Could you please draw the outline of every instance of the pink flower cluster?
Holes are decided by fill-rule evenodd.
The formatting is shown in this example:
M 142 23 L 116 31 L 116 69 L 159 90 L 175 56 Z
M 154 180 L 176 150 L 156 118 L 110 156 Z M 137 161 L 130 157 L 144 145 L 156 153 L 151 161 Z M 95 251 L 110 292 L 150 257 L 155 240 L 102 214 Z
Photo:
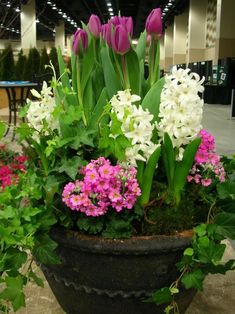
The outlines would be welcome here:
M 201 142 L 199 146 L 198 150 L 195 156 L 195 161 L 193 166 L 187 179 L 189 183 L 190 182 L 194 182 L 197 184 L 202 184 L 203 186 L 207 186 L 211 185 L 214 178 L 222 182 L 225 180 L 225 172 L 223 167 L 220 161 L 220 156 L 215 153 L 215 140 L 212 134 L 210 134 L 207 130 L 203 129 L 198 134 L 201 138 Z
M 71 209 L 85 213 L 88 216 L 98 216 L 103 215 L 111 208 L 115 209 L 116 212 L 119 212 L 126 208 L 131 209 L 134 205 L 137 198 L 141 193 L 136 177 L 136 169 L 132 167 L 125 168 L 120 165 L 112 166 L 109 160 L 101 157 L 96 160 L 92 160 L 88 165 L 81 169 L 80 173 L 85 176 L 82 181 L 77 180 L 77 181 L 68 183 L 64 188 L 62 195 L 63 202 Z
M 13 184 L 17 184 L 19 178 L 18 176 L 19 172 L 26 172 L 26 170 L 25 163 L 27 159 L 26 157 L 22 155 L 8 156 L 7 151 L 5 145 L 0 145 L 0 150 L 1 154 L 0 159 L 0 191 L 5 189 L 6 186 L 9 186 Z

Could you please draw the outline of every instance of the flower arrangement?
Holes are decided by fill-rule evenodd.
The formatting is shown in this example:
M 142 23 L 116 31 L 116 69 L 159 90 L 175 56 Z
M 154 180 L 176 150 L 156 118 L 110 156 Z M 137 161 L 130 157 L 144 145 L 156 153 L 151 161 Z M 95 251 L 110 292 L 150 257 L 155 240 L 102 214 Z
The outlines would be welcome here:
M 10 301 L 15 311 L 25 304 L 22 287 L 31 279 L 41 286 L 42 283 L 32 269 L 32 256 L 43 264 L 60 263 L 55 251 L 57 244 L 50 238 L 50 231 L 56 226 L 86 234 L 112 239 L 125 238 L 142 235 L 176 234 L 184 230 L 195 229 L 191 247 L 185 250 L 182 260 L 176 265 L 182 275 L 169 287 L 164 287 L 149 299 L 157 304 L 169 303 L 165 313 L 178 312 L 175 298 L 181 282 L 187 288 L 202 289 L 202 282 L 208 273 L 224 272 L 234 268 L 233 260 L 222 265 L 221 261 L 225 248 L 221 241 L 227 237 L 234 239 L 234 204 L 235 186 L 234 177 L 235 161 L 227 158 L 222 159 L 216 154 L 213 136 L 202 127 L 203 100 L 197 95 L 203 91 L 203 80 L 195 73 L 174 67 L 169 75 L 160 78 L 159 53 L 159 39 L 162 34 L 161 9 L 154 9 L 147 18 L 145 31 L 141 34 L 136 48 L 132 44 L 133 24 L 131 18 L 117 16 L 110 19 L 107 24 L 101 25 L 99 18 L 92 14 L 88 23 L 74 33 L 71 62 L 72 73 L 65 67 L 60 49 L 57 50 L 61 77 L 56 77 L 53 65 L 49 65 L 54 72 L 50 87 L 44 82 L 41 94 L 32 89 L 32 94 L 37 98 L 36 102 L 28 101 L 21 114 L 25 115 L 27 122 L 22 123 L 16 131 L 29 164 L 27 172 L 19 181 L 17 185 L 6 187 L 0 195 L 0 221 L 5 230 L 1 243 L 1 262 L 2 282 L 6 284 L 0 294 L 1 308 L 6 312 Z M 145 80 L 144 73 L 147 34 L 151 39 L 148 54 L 149 76 Z M 19 170 L 25 170 L 21 159 Z M 29 250 L 32 254 L 29 263 L 27 258 Z M 9 260 L 14 260 L 14 264 L 9 265 Z
M 0 191 L 2 191 L 8 186 L 15 184 L 19 181 L 19 175 L 26 172 L 26 163 L 27 159 L 26 156 L 25 156 L 21 154 L 17 154 L 7 148 L 6 144 L 1 144 L 0 147 Z

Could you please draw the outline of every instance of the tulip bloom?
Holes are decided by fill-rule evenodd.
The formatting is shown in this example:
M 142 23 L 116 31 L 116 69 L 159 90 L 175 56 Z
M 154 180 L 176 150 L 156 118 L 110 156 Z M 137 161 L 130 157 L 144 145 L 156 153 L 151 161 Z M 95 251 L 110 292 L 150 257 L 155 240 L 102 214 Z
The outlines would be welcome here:
M 121 25 L 126 28 L 127 31 L 132 38 L 133 32 L 133 22 L 132 17 L 127 17 L 113 16 L 115 17 L 111 18 L 109 22 L 113 24 L 115 27 L 119 25 Z
M 121 25 L 116 26 L 111 36 L 111 42 L 113 50 L 117 53 L 122 55 L 128 52 L 130 48 L 130 42 L 128 33 L 126 29 L 123 25 L 119 24 Z
M 110 23 L 108 23 L 101 26 L 101 31 L 102 37 L 107 43 L 110 48 L 111 46 L 111 40 L 112 24 Z
M 148 34 L 152 35 L 153 34 L 157 34 L 155 35 L 161 36 L 162 34 L 162 28 L 161 9 L 159 8 L 155 8 L 157 9 L 153 9 L 147 18 L 145 27 Z
M 88 24 L 88 28 L 91 34 L 92 34 L 97 38 L 98 38 L 101 31 L 101 23 L 99 17 L 96 15 L 92 14 L 90 17 Z
M 81 53 L 86 51 L 88 46 L 88 36 L 85 30 L 81 29 L 77 29 L 73 37 L 72 49 L 75 54 L 79 55 Z

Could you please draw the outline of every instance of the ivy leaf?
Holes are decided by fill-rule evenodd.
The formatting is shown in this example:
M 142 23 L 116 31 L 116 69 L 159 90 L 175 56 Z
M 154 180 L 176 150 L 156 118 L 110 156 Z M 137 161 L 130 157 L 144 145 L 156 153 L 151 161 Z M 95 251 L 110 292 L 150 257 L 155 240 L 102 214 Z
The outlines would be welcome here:
M 182 282 L 184 285 L 186 289 L 194 288 L 201 291 L 203 290 L 203 281 L 205 277 L 205 274 L 199 269 L 198 269 L 186 274 L 182 277 Z
M 34 257 L 40 262 L 46 264 L 59 264 L 60 262 L 60 260 L 56 253 L 54 252 L 58 244 L 54 241 L 47 235 L 42 235 L 36 239 L 36 243 L 33 252 Z
M 20 308 L 24 306 L 25 306 L 25 297 L 23 291 L 22 292 L 23 286 L 23 280 L 22 276 L 18 276 L 16 277 L 6 277 L 5 281 L 7 286 L 0 294 L 0 299 L 8 300 L 11 301 L 14 311 L 16 311 Z
M 16 269 L 16 270 L 18 269 L 26 262 L 27 258 L 27 253 L 19 250 L 20 249 L 14 248 L 10 248 L 5 252 L 4 259 L 5 268 L 4 270 Z
M 96 234 L 101 232 L 103 228 L 103 222 L 95 218 L 87 217 L 80 217 L 77 221 L 77 225 L 81 231 L 82 230 L 83 230 L 88 232 L 92 234 Z
M 229 199 L 235 200 L 235 182 L 231 182 L 227 181 L 220 184 L 218 184 L 217 188 L 218 196 L 222 199 L 231 198 Z
M 102 236 L 105 238 L 128 238 L 131 236 L 132 232 L 132 228 L 130 222 L 127 220 L 118 219 L 114 219 L 107 222 L 106 226 L 107 226 L 105 231 L 103 231 Z
M 80 167 L 84 165 L 84 161 L 79 156 L 75 156 L 69 159 L 68 160 L 64 159 L 61 161 L 62 165 L 58 170 L 60 173 L 64 172 L 74 180 L 76 180 L 75 179 Z
M 173 299 L 173 297 L 169 287 L 164 287 L 154 293 L 153 294 L 150 298 L 145 301 L 153 303 L 152 302 L 158 305 L 160 305 L 166 303 L 171 303 Z
M 76 136 L 73 141 L 70 145 L 70 147 L 77 150 L 81 145 L 82 144 L 87 145 L 93 147 L 94 145 L 93 141 L 93 137 L 92 134 L 94 134 L 95 130 L 89 130 L 81 126 L 78 126 L 77 128 L 77 132 Z
M 66 111 L 66 112 L 61 115 L 62 119 L 63 119 L 64 123 L 68 124 L 72 124 L 75 121 L 80 121 L 82 117 L 82 110 L 81 106 L 69 106 Z
M 206 236 L 204 236 L 200 238 L 199 237 L 198 242 L 200 247 L 205 248 L 209 247 L 210 241 L 208 237 Z
M 187 256 L 193 256 L 194 252 L 193 248 L 189 248 L 185 249 L 185 250 L 183 254 Z
M 16 132 L 20 137 L 20 141 L 24 140 L 25 138 L 30 136 L 31 134 L 32 136 L 32 131 L 33 131 L 29 126 L 27 123 L 21 123 L 19 127 L 16 128 Z
M 220 273 L 221 274 L 226 274 L 227 271 L 234 270 L 235 268 L 235 260 L 229 260 L 229 261 L 222 265 L 209 265 L 208 270 L 211 274 L 216 274 Z
M 42 279 L 35 274 L 37 273 L 35 273 L 31 270 L 28 275 L 29 275 L 29 276 L 38 286 L 43 287 L 44 287 L 44 283 Z
M 216 226 L 216 232 L 225 237 L 227 237 L 231 239 L 235 239 L 235 215 L 234 213 L 226 212 L 220 212 L 222 213 L 218 213 L 214 218 L 214 223 Z
M 199 237 L 204 236 L 206 234 L 207 226 L 206 224 L 201 224 L 195 228 L 195 230 Z
M 199 246 L 199 249 L 198 256 L 201 263 L 212 263 L 216 265 L 221 259 L 224 253 L 226 246 L 225 244 L 217 244 L 212 241 L 210 241 L 209 246 L 205 247 L 203 247 Z

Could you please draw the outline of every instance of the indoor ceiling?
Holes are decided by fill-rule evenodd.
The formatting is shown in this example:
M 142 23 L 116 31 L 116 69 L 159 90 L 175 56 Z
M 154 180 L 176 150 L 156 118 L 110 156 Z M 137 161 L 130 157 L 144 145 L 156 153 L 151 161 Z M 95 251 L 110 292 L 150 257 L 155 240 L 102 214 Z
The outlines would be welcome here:
M 132 16 L 134 23 L 134 37 L 137 38 L 145 26 L 145 21 L 152 8 L 161 7 L 164 13 L 163 20 L 165 27 L 173 21 L 173 16 L 181 13 L 188 4 L 188 0 L 66 0 L 36 0 L 37 32 L 37 38 L 43 40 L 53 40 L 55 26 L 62 20 L 65 22 L 66 33 L 73 33 L 77 27 L 81 26 L 80 21 L 87 23 L 90 15 L 94 14 L 98 15 L 103 23 L 106 23 L 111 16 L 120 14 L 123 16 Z M 20 38 L 20 8 L 21 4 L 24 4 L 32 0 L 0 0 L 0 39 L 6 38 L 15 39 Z

